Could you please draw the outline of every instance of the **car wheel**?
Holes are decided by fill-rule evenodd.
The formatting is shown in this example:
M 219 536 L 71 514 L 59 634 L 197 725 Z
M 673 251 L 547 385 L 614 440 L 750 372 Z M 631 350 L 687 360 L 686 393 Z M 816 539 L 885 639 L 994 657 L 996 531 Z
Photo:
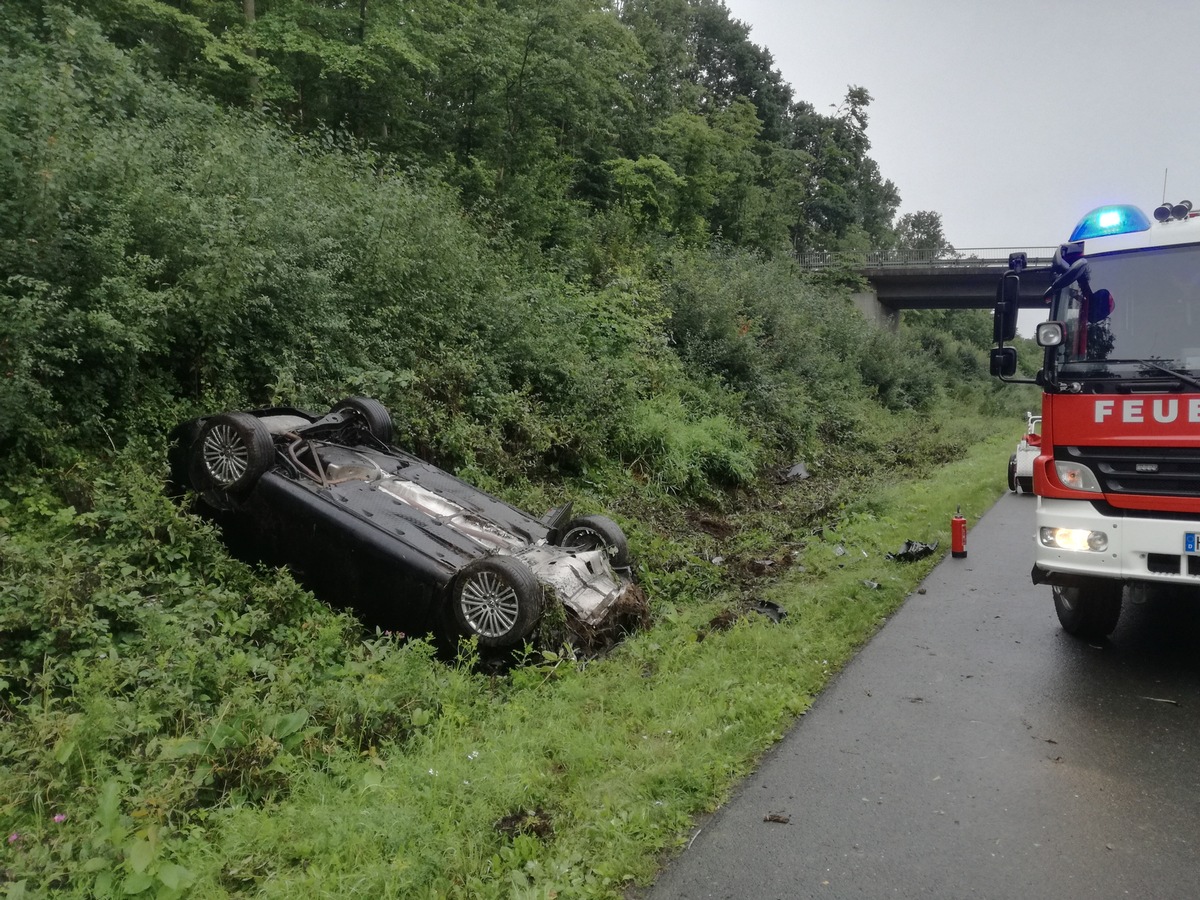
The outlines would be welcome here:
M 275 449 L 273 439 L 266 427 L 257 417 L 245 412 L 232 412 L 214 416 L 204 423 L 196 443 L 191 466 L 193 487 L 200 491 L 216 490 L 237 493 L 249 490 L 270 467 L 274 460 Z
M 1016 480 L 1021 493 L 1033 493 L 1033 481 L 1032 477 L 1023 477 Z
M 1011 492 L 1017 492 L 1018 488 L 1016 477 L 1016 454 L 1010 456 L 1008 464 L 1008 487 Z
M 343 412 L 347 410 L 351 410 L 358 414 L 363 421 L 368 432 L 374 437 L 386 444 L 390 444 L 394 437 L 394 424 L 391 415 L 383 404 L 372 398 L 354 396 L 344 399 L 333 406 L 332 412 Z
M 466 634 L 476 636 L 481 647 L 504 649 L 515 648 L 527 639 L 537 625 L 542 613 L 542 589 L 529 566 L 517 559 L 506 556 L 494 556 L 474 561 L 464 568 L 454 584 L 452 595 L 453 614 L 458 625 Z
M 1053 587 L 1054 604 L 1057 616 L 1063 629 L 1070 634 L 1083 638 L 1100 639 L 1112 633 L 1118 622 L 1121 612 L 1123 587 L 1120 582 L 1102 581 L 1087 586 Z
M 589 550 L 606 549 L 614 568 L 624 568 L 629 566 L 629 551 L 624 531 L 612 520 L 602 515 L 585 515 L 572 520 L 563 528 L 558 544 L 564 549 Z

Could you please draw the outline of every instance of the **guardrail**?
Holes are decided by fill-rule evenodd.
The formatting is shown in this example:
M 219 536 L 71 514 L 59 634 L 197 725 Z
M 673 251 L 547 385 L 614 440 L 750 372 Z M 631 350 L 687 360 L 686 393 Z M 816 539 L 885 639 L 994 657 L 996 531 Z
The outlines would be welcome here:
M 1010 253 L 1024 252 L 1028 255 L 1030 266 L 1051 261 L 1058 247 L 1018 247 L 1014 248 L 972 248 L 952 250 L 889 250 L 867 251 L 807 251 L 798 255 L 799 265 L 805 268 L 821 268 L 835 266 L 850 268 L 897 267 L 967 267 L 983 265 L 1007 265 Z

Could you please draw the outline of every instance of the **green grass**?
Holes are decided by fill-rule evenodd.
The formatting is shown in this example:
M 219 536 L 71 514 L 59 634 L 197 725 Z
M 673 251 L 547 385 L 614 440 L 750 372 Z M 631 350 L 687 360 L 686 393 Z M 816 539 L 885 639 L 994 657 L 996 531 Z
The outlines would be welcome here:
M 1001 487 L 1010 434 L 1031 390 L 989 382 L 982 363 L 992 329 L 987 311 L 913 314 L 897 335 L 873 329 L 850 309 L 842 284 L 805 278 L 786 257 L 644 233 L 616 207 L 571 203 L 557 238 L 497 222 L 548 221 L 508 167 L 512 196 L 498 207 L 486 201 L 487 165 L 451 185 L 441 162 L 423 174 L 317 131 L 307 140 L 144 75 L 95 23 L 52 6 L 47 17 L 0 24 L 13 51 L 0 68 L 0 163 L 17 193 L 0 203 L 0 247 L 11 263 L 0 291 L 14 312 L 0 320 L 0 814 L 0 896 L 613 896 L 652 877 L 659 855 L 682 842 L 695 815 L 713 808 L 932 563 L 903 566 L 882 559 L 906 538 L 943 539 L 954 506 L 976 514 Z M 286 402 L 319 410 L 349 394 L 373 395 L 391 408 L 403 447 L 533 511 L 574 498 L 578 511 L 610 514 L 626 528 L 656 624 L 599 661 L 541 652 L 507 676 L 484 675 L 470 658 L 447 664 L 424 642 L 375 633 L 323 604 L 287 574 L 236 561 L 214 530 L 163 497 L 162 435 L 193 414 Z M 790 612 L 781 626 L 744 611 L 765 594 Z M 771 468 L 802 458 L 814 477 L 781 487 Z
M 0 708 L 0 749 L 9 771 L 0 774 L 0 826 L 17 839 L 5 845 L 0 890 L 10 898 L 56 889 L 61 896 L 461 897 L 620 897 L 631 885 L 651 882 L 664 854 L 684 844 L 696 816 L 716 808 L 854 652 L 892 613 L 937 559 L 905 564 L 884 559 L 907 539 L 948 543 L 950 517 L 958 506 L 973 521 L 1001 493 L 1011 440 L 1005 434 L 977 444 L 960 459 L 918 478 L 862 491 L 813 526 L 794 518 L 811 503 L 809 481 L 786 487 L 776 501 L 728 517 L 736 531 L 721 543 L 745 558 L 770 552 L 769 535 L 782 536 L 794 565 L 776 581 L 723 579 L 721 564 L 694 557 L 676 571 L 646 570 L 656 623 L 600 660 L 542 651 L 506 675 L 484 675 L 466 659 L 450 665 L 433 660 L 425 643 L 354 639 L 353 623 L 312 601 L 284 574 L 253 572 L 225 558 L 211 530 L 178 513 L 156 493 L 153 476 L 94 487 L 90 513 L 56 507 L 35 485 L 0 507 L 9 538 L 0 541 L 0 564 L 9 579 L 5 626 L 17 636 L 18 613 L 47 616 L 41 627 L 24 626 L 24 641 L 45 642 L 40 664 L 0 673 L 9 692 L 24 684 L 25 699 Z M 750 597 L 770 598 L 788 611 L 781 625 L 743 609 Z M 662 561 L 671 542 L 660 539 L 648 556 Z M 638 522 L 631 532 L 643 537 L 654 528 Z M 91 566 L 108 572 L 96 589 Z
M 725 630 L 710 630 L 704 608 L 681 613 L 632 639 L 609 658 L 584 664 L 555 658 L 492 682 L 457 671 L 446 676 L 455 686 L 431 728 L 400 751 L 364 759 L 332 772 L 313 772 L 277 807 L 231 811 L 221 826 L 204 887 L 218 891 L 217 865 L 242 859 L 265 896 L 444 896 L 481 897 L 618 896 L 628 883 L 652 880 L 662 851 L 682 844 L 694 815 L 714 809 L 804 710 L 831 676 L 882 623 L 937 560 L 903 564 L 884 559 L 908 537 L 948 545 L 950 517 L 959 505 L 971 521 L 988 508 L 1002 490 L 1008 439 L 991 441 L 928 478 L 887 488 L 848 510 L 840 525 L 803 549 L 804 570 L 773 586 L 768 595 L 789 611 L 781 626 L 752 614 Z M 496 823 L 511 815 L 525 815 L 531 833 L 505 835 Z

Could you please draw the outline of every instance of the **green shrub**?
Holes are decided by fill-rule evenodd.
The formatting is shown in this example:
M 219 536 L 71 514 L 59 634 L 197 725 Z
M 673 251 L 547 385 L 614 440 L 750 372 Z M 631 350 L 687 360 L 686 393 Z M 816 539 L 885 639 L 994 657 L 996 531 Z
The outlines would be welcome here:
M 200 896 L 245 893 L 507 896 L 513 892 L 613 897 L 722 792 L 824 679 L 810 627 L 824 615 L 857 641 L 890 602 L 851 596 L 830 605 L 814 531 L 839 514 L 846 534 L 866 535 L 884 506 L 879 486 L 934 467 L 1011 424 L 1037 397 L 981 380 L 988 325 L 980 315 L 907 314 L 900 335 L 873 330 L 851 306 L 839 279 L 806 276 L 789 260 L 706 246 L 696 209 L 687 217 L 688 247 L 661 231 L 681 211 L 664 201 L 665 171 L 610 164 L 619 204 L 594 215 L 563 189 L 573 175 L 546 142 L 547 169 L 506 174 L 488 159 L 455 169 L 469 204 L 434 171 L 412 170 L 319 126 L 300 139 L 264 116 L 231 112 L 137 68 L 175 28 L 197 24 L 168 3 L 140 3 L 134 13 L 162 29 L 129 57 L 112 48 L 94 23 L 53 3 L 21 2 L 0 24 L 0 292 L 0 812 L 9 840 L 2 878 L 11 894 Z M 505 677 L 474 672 L 472 656 L 438 662 L 426 640 L 374 633 L 320 603 L 285 572 L 251 568 L 231 558 L 211 527 L 163 497 L 163 434 L 191 414 L 280 402 L 319 410 L 349 393 L 377 396 L 394 412 L 400 444 L 529 509 L 567 500 L 621 517 L 658 623 L 605 661 L 544 649 Z M 785 563 L 810 543 L 813 604 L 769 635 L 745 620 L 718 636 L 740 594 L 725 553 Z M 771 483 L 772 468 L 803 458 L 814 477 L 788 486 Z M 243 75 L 203 57 L 223 85 Z M 696 713 L 715 684 L 726 701 Z M 987 479 L 963 478 L 982 497 Z
M 758 450 L 746 431 L 721 414 L 691 417 L 677 398 L 657 397 L 640 403 L 628 411 L 617 431 L 617 449 L 626 463 L 667 492 L 704 493 L 708 486 L 732 487 L 749 483 L 756 477 L 759 460 Z
M 364 641 L 360 624 L 319 604 L 284 572 L 256 574 L 228 557 L 212 528 L 175 507 L 161 493 L 160 473 L 141 467 L 148 450 L 141 446 L 56 480 L 30 479 L 0 496 L 0 792 L 4 820 L 21 822 L 31 856 L 10 857 L 9 880 L 60 866 L 62 887 L 122 883 L 130 891 L 147 871 L 166 886 L 177 877 L 171 848 L 216 808 L 276 801 L 289 793 L 296 772 L 402 745 L 438 720 L 449 673 L 424 642 L 383 634 Z M 128 863 L 155 850 L 142 866 Z

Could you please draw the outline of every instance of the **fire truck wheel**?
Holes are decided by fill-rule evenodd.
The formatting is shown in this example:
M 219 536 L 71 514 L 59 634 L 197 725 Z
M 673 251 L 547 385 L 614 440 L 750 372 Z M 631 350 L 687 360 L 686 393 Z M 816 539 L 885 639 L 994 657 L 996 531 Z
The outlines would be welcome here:
M 1008 479 L 1008 487 L 1011 492 L 1017 492 L 1018 487 L 1016 477 L 1016 455 L 1014 454 L 1010 456 L 1007 473 Z
M 1055 609 L 1062 628 L 1068 633 L 1082 638 L 1099 639 L 1106 637 L 1115 629 L 1121 613 L 1123 586 L 1118 582 L 1099 581 L 1084 587 L 1076 586 L 1070 587 L 1054 586 L 1053 591 Z

